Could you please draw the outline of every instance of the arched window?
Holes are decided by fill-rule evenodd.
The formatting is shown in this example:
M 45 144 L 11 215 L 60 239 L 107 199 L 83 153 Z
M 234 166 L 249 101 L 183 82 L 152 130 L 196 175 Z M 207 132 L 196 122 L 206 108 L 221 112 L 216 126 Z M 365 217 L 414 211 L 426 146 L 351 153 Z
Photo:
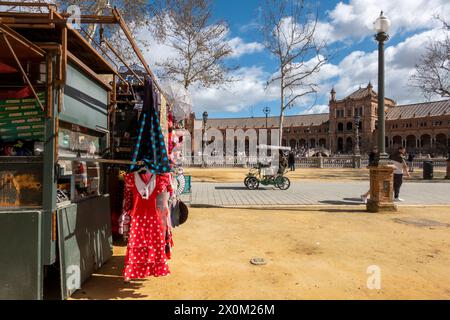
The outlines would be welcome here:
M 346 145 L 345 149 L 348 153 L 352 152 L 353 148 L 353 139 L 350 137 L 349 136 L 346 140 Z
M 353 123 L 352 122 L 348 122 L 346 126 L 347 130 L 348 131 L 352 131 L 353 129 Z
M 394 136 L 393 141 L 393 145 L 394 147 L 398 147 L 402 146 L 402 137 L 400 136 Z
M 410 149 L 412 148 L 416 148 L 416 137 L 414 135 L 410 135 L 406 137 L 406 147 Z
M 326 141 L 326 139 L 323 139 L 323 138 L 319 140 L 319 147 L 323 148 L 327 148 Z
M 448 147 L 447 144 L 448 144 L 446 135 L 442 133 L 437 135 L 436 136 L 436 148 L 441 151 L 445 152 L 446 151 Z
M 342 152 L 344 150 L 344 146 L 343 139 L 342 137 L 339 137 L 337 141 L 337 150 L 338 152 Z
M 427 148 L 431 147 L 431 136 L 427 134 L 423 134 L 425 135 L 422 135 L 420 139 L 421 141 L 421 147 L 423 148 Z
M 296 140 L 292 139 L 289 141 L 289 146 L 292 148 L 296 148 L 297 144 L 296 146 Z
M 338 132 L 343 132 L 344 130 L 344 124 L 342 123 L 338 123 Z
M 300 139 L 299 142 L 299 147 L 305 147 L 306 145 L 306 140 L 304 139 Z

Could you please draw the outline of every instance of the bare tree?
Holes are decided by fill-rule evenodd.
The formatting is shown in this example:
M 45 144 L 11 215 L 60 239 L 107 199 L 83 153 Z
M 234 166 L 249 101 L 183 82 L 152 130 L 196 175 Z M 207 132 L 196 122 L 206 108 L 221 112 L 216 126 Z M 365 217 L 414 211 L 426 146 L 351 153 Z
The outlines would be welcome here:
M 284 115 L 286 110 L 296 104 L 300 98 L 316 93 L 318 89 L 318 83 L 314 76 L 327 61 L 324 51 L 325 47 L 324 41 L 318 39 L 316 29 L 318 21 L 318 7 L 314 8 L 302 0 L 295 1 L 283 0 L 266 0 L 263 10 L 263 30 L 265 47 L 277 60 L 277 73 L 268 80 L 267 86 L 274 85 L 279 86 L 280 94 L 279 143 L 282 144 Z
M 450 98 L 450 47 L 449 24 L 442 18 L 438 16 L 437 19 L 441 21 L 443 25 L 443 31 L 445 35 L 444 39 L 440 41 L 430 41 L 424 54 L 420 58 L 414 74 L 410 77 L 410 82 L 412 86 L 418 88 L 424 95 L 428 99 L 436 95 L 443 97 Z
M 205 87 L 218 86 L 232 80 L 228 75 L 230 70 L 224 63 L 224 59 L 232 54 L 232 49 L 225 40 L 229 29 L 224 21 L 211 22 L 211 0 L 156 0 L 152 8 L 154 15 L 154 22 L 151 29 L 154 33 L 158 41 L 174 49 L 175 57 L 168 58 L 158 65 L 163 68 L 163 77 L 174 79 L 183 85 L 186 90 L 192 85 L 198 83 Z

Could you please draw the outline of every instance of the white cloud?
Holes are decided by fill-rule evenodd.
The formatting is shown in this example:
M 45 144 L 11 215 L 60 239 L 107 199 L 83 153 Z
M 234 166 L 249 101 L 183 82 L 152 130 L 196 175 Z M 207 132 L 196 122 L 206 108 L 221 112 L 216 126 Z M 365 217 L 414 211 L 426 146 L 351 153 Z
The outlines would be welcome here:
M 246 43 L 242 38 L 236 37 L 228 41 L 228 43 L 232 49 L 233 51 L 232 55 L 230 56 L 233 58 L 237 58 L 244 55 L 249 54 L 260 52 L 264 50 L 264 46 L 260 43 L 256 42 L 250 42 Z
M 329 106 L 327 105 L 315 105 L 302 112 L 300 113 L 303 114 L 313 114 L 328 113 L 329 111 Z
M 385 56 L 386 63 L 385 70 L 385 95 L 395 100 L 400 104 L 412 103 L 425 100 L 420 92 L 408 85 L 410 76 L 414 71 L 416 62 L 424 51 L 427 44 L 432 39 L 436 40 L 444 37 L 444 32 L 440 29 L 434 29 L 411 36 L 394 46 L 391 46 L 386 49 Z M 338 80 L 335 86 L 338 98 L 342 98 L 349 94 L 360 86 L 365 86 L 370 80 L 377 91 L 378 59 L 378 53 L 376 50 L 371 52 L 355 51 L 351 53 L 340 62 L 337 66 L 339 70 Z
M 272 88 L 265 90 L 266 79 L 270 76 L 259 67 L 251 67 L 249 68 L 242 68 L 238 70 L 232 75 L 239 79 L 224 88 L 194 88 L 191 90 L 194 106 L 194 111 L 197 113 L 207 110 L 213 112 L 237 112 L 265 101 L 271 101 L 277 98 L 277 92 Z
M 447 18 L 450 14 L 450 2 L 447 0 L 398 0 L 394 1 L 390 0 L 350 0 L 349 4 L 339 2 L 334 9 L 328 12 L 329 21 L 328 26 L 322 26 L 323 29 L 331 31 L 328 37 L 333 41 L 351 38 L 362 39 L 373 35 L 373 23 L 379 15 L 382 9 L 391 21 L 392 34 L 405 31 L 414 31 L 436 27 L 439 23 L 432 17 L 438 14 Z

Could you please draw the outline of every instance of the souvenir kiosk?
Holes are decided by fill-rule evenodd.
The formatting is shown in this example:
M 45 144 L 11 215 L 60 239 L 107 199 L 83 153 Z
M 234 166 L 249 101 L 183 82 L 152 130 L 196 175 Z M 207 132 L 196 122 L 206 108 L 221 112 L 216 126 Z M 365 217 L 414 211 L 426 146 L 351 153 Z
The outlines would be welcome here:
M 109 111 L 115 96 L 115 70 L 77 31 L 70 29 L 64 24 L 48 23 L 57 13 L 49 6 L 49 13 L 38 15 L 34 23 L 24 23 L 26 19 L 30 20 L 31 15 L 0 16 L 0 137 L 0 299 L 43 299 L 47 298 L 66 299 L 112 255 L 110 203 L 107 187 L 107 179 L 102 157 L 110 146 L 109 124 Z

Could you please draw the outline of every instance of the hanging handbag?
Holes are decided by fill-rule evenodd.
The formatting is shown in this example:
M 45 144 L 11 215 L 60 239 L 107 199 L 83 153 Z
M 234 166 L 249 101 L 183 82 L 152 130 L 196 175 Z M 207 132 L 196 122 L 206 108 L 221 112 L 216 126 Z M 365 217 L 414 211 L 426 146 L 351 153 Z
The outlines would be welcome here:
M 171 219 L 172 225 L 174 228 L 179 226 L 183 224 L 187 221 L 189 212 L 188 207 L 181 200 L 177 200 L 175 205 L 172 207 L 171 212 Z

